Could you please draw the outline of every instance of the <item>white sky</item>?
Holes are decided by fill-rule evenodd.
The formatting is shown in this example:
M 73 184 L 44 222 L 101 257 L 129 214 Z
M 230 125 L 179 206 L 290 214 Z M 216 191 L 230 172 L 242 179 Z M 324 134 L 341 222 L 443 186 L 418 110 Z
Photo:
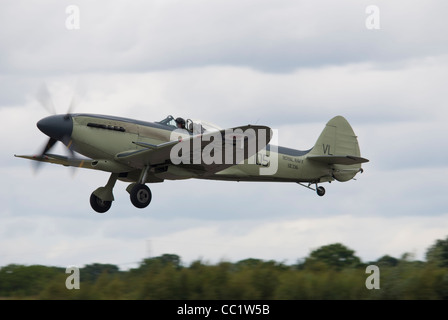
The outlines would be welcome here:
M 0 119 L 5 120 L 0 128 L 1 167 L 0 205 L 0 267 L 11 263 L 68 266 L 95 263 L 113 263 L 124 269 L 136 265 L 146 257 L 169 253 L 178 254 L 186 265 L 198 258 L 213 263 L 223 260 L 236 261 L 247 258 L 271 259 L 292 264 L 320 246 L 341 241 L 366 263 L 387 254 L 398 258 L 408 251 L 421 260 L 429 246 L 448 236 L 448 199 L 445 194 L 448 172 L 446 85 L 448 81 L 447 2 L 442 0 L 422 1 L 351 0 L 286 1 L 259 0 L 107 1 L 6 1 L 0 3 Z M 36 127 L 35 123 L 49 113 L 38 104 L 35 93 L 43 82 L 48 85 L 58 112 L 65 113 L 74 93 L 78 96 L 76 112 L 100 113 L 152 121 L 160 120 L 169 114 L 206 120 L 224 127 L 258 123 L 278 129 L 279 145 L 305 150 L 313 146 L 325 123 L 335 115 L 342 115 L 348 119 L 358 136 L 362 155 L 370 160 L 356 181 L 326 184 L 327 194 L 321 198 L 311 191 L 294 184 L 222 182 L 191 180 L 150 185 L 154 198 L 148 208 L 141 210 L 132 207 L 124 183 L 118 182 L 114 190 L 116 200 L 108 213 L 101 215 L 93 212 L 89 204 L 90 193 L 107 182 L 108 173 L 83 170 L 74 172 L 64 167 L 44 164 L 36 176 L 29 162 L 12 155 L 38 153 L 47 139 Z M 366 6 L 374 4 L 380 9 L 380 30 L 366 29 Z M 80 30 L 68 30 L 65 25 L 68 5 L 77 5 L 80 10 Z M 59 146 L 55 150 L 63 154 L 65 150 Z

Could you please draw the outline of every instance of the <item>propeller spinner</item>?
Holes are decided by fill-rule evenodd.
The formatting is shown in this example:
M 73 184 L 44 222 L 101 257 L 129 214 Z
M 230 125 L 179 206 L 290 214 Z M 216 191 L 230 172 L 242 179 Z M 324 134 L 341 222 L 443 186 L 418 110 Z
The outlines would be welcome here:
M 73 126 L 73 122 L 72 118 L 69 113 L 65 115 L 54 115 L 44 118 L 37 122 L 37 128 L 45 134 L 50 137 L 50 140 L 54 139 L 53 140 L 65 142 L 64 140 L 70 137 L 72 132 Z
M 37 122 L 37 128 L 49 137 L 49 140 L 41 152 L 37 157 L 42 158 L 53 148 L 57 141 L 60 141 L 66 145 L 72 157 L 74 156 L 74 151 L 70 148 L 71 140 L 71 136 L 73 128 L 73 122 L 72 117 L 68 114 L 64 115 L 55 115 L 44 118 Z M 36 162 L 37 166 L 40 162 Z

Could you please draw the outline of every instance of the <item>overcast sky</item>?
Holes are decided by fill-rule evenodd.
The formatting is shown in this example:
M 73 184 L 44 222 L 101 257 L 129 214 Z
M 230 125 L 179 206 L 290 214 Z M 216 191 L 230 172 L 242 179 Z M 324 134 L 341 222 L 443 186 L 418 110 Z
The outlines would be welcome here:
M 0 267 L 11 263 L 65 266 L 95 263 L 113 263 L 124 269 L 135 266 L 145 258 L 168 253 L 179 255 L 186 265 L 197 259 L 212 263 L 257 258 L 294 264 L 320 246 L 339 242 L 350 248 L 366 263 L 387 254 L 398 258 L 408 252 L 421 261 L 430 245 L 448 236 L 448 199 L 446 195 L 448 171 L 447 125 L 448 42 L 446 38 L 448 2 L 444 0 L 412 1 L 406 0 L 306 0 L 249 0 L 69 1 L 51 0 L 35 2 L 5 0 L 0 5 L 0 144 L 1 151 Z M 107 214 L 96 214 L 89 205 L 90 192 L 107 183 L 107 173 L 44 164 L 36 175 L 29 161 L 15 158 L 13 154 L 36 154 L 48 139 L 36 128 L 36 122 L 50 114 L 37 102 L 36 93 L 43 83 L 47 83 L 58 113 L 65 113 L 74 94 L 76 98 L 76 112 L 107 114 L 156 122 L 169 115 L 205 120 L 226 127 L 257 123 L 277 129 L 279 145 L 304 150 L 311 148 L 328 120 L 340 114 L 350 122 L 359 140 L 362 156 L 371 160 L 354 182 L 324 184 L 327 192 L 323 198 L 296 184 L 227 182 L 194 180 L 172 181 L 150 185 L 154 199 L 146 209 L 136 209 L 130 202 L 125 183 L 119 181 L 114 189 L 115 201 Z M 371 16 L 365 9 L 372 4 L 379 10 L 379 29 L 370 29 L 365 26 Z M 71 4 L 79 8 L 79 29 L 69 29 L 72 14 L 65 11 Z M 60 145 L 54 149 L 65 156 L 66 150 Z

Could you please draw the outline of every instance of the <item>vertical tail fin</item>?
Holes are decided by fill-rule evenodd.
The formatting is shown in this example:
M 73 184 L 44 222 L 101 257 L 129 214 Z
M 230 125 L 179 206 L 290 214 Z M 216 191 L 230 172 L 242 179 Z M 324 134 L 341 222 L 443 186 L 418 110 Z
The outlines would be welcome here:
M 328 164 L 332 166 L 334 178 L 340 181 L 346 181 L 352 179 L 361 169 L 361 163 L 367 162 L 370 160 L 360 157 L 360 150 L 357 138 L 352 128 L 346 119 L 341 116 L 336 116 L 329 121 L 316 142 L 315 145 L 309 154 L 308 159 Z
M 344 155 L 344 156 L 348 155 L 358 157 L 360 156 L 360 151 L 356 135 L 347 120 L 341 116 L 336 116 L 329 121 L 319 137 L 315 145 L 309 155 Z

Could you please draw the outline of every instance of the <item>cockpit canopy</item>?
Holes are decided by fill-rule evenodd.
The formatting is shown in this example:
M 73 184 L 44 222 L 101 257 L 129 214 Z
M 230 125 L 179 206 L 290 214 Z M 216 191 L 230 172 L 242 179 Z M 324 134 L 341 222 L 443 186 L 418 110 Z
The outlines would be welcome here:
M 194 119 L 195 120 L 189 119 L 188 118 L 185 122 L 185 130 L 186 130 L 191 134 L 202 134 L 206 133 L 219 131 L 223 129 L 214 124 L 200 120 Z M 179 118 L 175 118 L 171 115 L 169 115 L 164 119 L 162 120 L 157 122 L 157 123 L 171 127 L 178 129 L 176 128 L 178 128 L 176 120 Z

